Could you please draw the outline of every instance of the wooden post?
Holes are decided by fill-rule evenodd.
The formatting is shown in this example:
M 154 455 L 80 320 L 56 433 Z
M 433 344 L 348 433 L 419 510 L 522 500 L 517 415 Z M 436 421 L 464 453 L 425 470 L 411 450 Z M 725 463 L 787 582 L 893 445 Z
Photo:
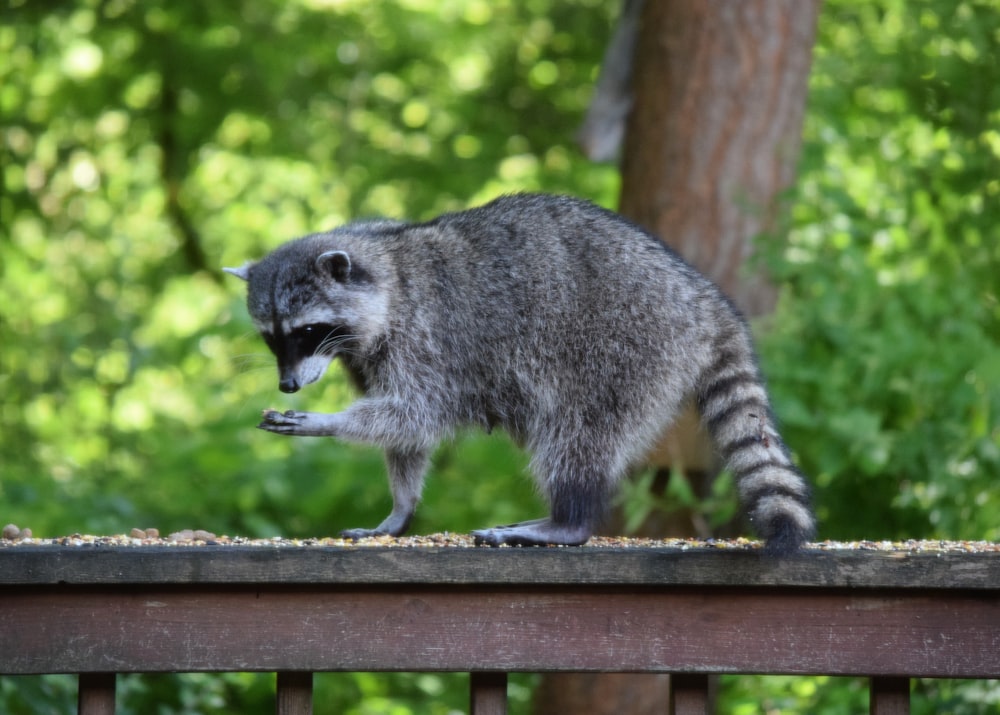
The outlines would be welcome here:
M 470 715 L 506 715 L 507 695 L 507 673 L 479 672 L 472 672 L 470 676 Z
M 870 715 L 910 715 L 910 686 L 909 679 L 904 677 L 872 677 L 870 684 Z
M 78 715 L 113 715 L 115 710 L 116 675 L 112 673 L 87 673 L 79 675 L 78 696 Z
M 709 683 L 708 676 L 704 674 L 671 674 L 670 679 L 670 715 L 704 715 L 708 714 Z
M 276 698 L 276 715 L 312 715 L 312 694 L 313 676 L 311 672 L 279 671 L 277 675 Z

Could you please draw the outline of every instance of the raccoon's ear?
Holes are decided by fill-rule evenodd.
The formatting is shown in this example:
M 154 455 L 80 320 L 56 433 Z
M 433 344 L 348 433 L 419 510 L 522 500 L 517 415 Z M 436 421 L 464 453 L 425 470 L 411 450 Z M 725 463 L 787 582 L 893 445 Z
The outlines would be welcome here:
M 227 267 L 223 267 L 222 271 L 233 275 L 247 282 L 249 278 L 249 272 L 255 262 L 249 261 L 237 268 Z
M 344 282 L 350 277 L 352 268 L 351 260 L 347 253 L 339 250 L 325 252 L 318 256 L 315 263 L 317 269 L 322 273 L 330 276 L 339 282 Z

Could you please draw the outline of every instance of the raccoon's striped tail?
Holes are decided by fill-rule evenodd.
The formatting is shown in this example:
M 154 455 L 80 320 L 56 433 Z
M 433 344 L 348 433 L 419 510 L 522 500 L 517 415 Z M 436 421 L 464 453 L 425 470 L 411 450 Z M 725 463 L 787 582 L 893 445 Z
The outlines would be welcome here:
M 754 528 L 765 541 L 765 551 L 771 554 L 783 554 L 795 551 L 815 535 L 815 521 L 810 505 L 809 488 L 803 476 L 793 464 L 775 426 L 766 391 L 749 344 L 743 350 L 730 346 L 719 351 L 715 363 L 704 374 L 698 393 L 698 403 L 703 420 L 719 452 L 734 475 L 742 504 Z

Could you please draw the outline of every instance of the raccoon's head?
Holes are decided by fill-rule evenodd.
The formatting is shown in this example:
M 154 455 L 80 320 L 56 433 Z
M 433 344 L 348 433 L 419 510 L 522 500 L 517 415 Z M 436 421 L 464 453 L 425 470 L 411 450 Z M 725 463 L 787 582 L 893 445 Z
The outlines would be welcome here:
M 284 245 L 258 262 L 223 270 L 248 282 L 247 306 L 252 320 L 277 360 L 280 391 L 293 393 L 320 378 L 334 358 L 341 354 L 363 349 L 380 332 L 385 320 L 385 305 L 370 273 L 353 261 L 349 252 L 340 249 L 326 250 L 320 236 L 301 239 Z

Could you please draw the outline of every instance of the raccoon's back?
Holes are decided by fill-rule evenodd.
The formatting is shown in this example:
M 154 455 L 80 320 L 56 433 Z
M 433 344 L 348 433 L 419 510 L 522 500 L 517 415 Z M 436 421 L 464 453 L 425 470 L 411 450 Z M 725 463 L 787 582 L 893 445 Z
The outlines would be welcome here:
M 637 440 L 645 441 L 659 419 L 667 419 L 678 401 L 693 389 L 698 372 L 707 364 L 714 330 L 711 316 L 727 307 L 718 290 L 654 238 L 617 215 L 588 203 L 562 197 L 518 195 L 505 197 L 484 206 L 414 226 L 399 243 L 399 263 L 406 286 L 407 341 L 427 341 L 426 350 L 455 394 L 470 395 L 485 391 L 496 412 L 540 411 L 589 414 L 595 423 L 617 421 L 620 436 L 630 428 L 642 433 Z
M 569 324 L 586 317 L 585 323 L 629 319 L 637 327 L 650 320 L 686 322 L 683 312 L 701 312 L 700 305 L 721 299 L 715 287 L 655 237 L 615 213 L 585 201 L 563 196 L 520 194 L 502 197 L 481 207 L 441 217 L 425 225 L 447 237 L 437 243 L 437 266 L 447 265 L 454 258 L 454 277 L 461 280 L 456 287 L 469 293 L 478 307 L 504 306 L 513 302 L 522 311 L 535 309 L 564 317 Z M 481 296 L 485 305 L 474 297 Z

